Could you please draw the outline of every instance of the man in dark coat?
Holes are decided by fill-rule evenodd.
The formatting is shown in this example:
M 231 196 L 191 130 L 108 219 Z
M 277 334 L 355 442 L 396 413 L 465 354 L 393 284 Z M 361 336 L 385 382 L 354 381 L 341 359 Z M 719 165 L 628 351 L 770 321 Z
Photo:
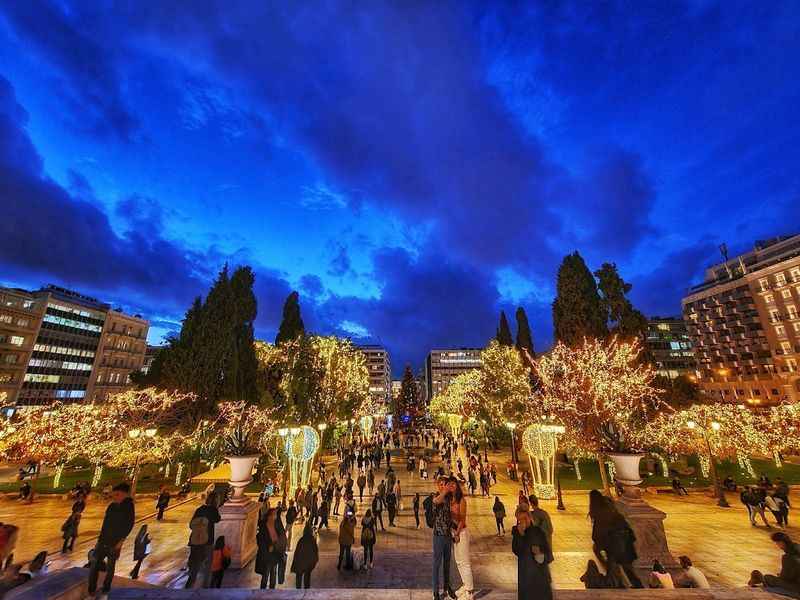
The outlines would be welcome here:
M 162 485 L 160 489 L 159 495 L 157 499 L 156 507 L 158 511 L 156 519 L 159 521 L 163 520 L 164 512 L 168 506 L 171 498 L 171 496 L 165 485 Z
M 310 577 L 313 570 L 317 565 L 319 558 L 318 546 L 310 523 L 307 523 L 295 550 L 291 567 L 291 571 L 296 574 L 296 588 L 300 590 L 302 586 L 307 590 L 310 586 Z
M 94 553 L 94 559 L 91 563 L 88 584 L 88 593 L 92 596 L 96 591 L 100 567 L 106 561 L 106 573 L 102 588 L 102 592 L 107 594 L 110 590 L 114 575 L 116 562 L 119 557 L 123 543 L 133 528 L 135 519 L 135 510 L 133 501 L 130 497 L 130 486 L 126 483 L 119 483 L 112 488 L 112 501 L 107 508 Z

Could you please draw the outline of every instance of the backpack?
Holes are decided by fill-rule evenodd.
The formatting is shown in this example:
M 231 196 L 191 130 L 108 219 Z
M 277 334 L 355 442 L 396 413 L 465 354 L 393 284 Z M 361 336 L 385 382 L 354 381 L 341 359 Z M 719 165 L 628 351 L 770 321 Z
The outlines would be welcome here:
M 371 525 L 366 527 L 363 527 L 362 532 L 362 545 L 364 542 L 368 543 L 372 543 L 375 539 L 375 535 L 374 530 Z
M 425 518 L 426 524 L 429 528 L 433 528 L 434 524 L 434 520 L 433 503 L 432 497 L 429 496 L 424 500 L 423 505 L 425 513 Z
M 189 542 L 189 546 L 201 546 L 209 543 L 209 519 L 203 516 L 197 516 L 192 518 L 189 524 L 191 532 Z

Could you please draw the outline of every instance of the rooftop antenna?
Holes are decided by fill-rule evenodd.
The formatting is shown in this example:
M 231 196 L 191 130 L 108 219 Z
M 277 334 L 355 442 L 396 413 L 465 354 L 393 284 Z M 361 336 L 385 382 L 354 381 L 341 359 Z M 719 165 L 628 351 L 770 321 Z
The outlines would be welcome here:
M 729 266 L 728 263 L 729 258 L 728 253 L 728 248 L 726 243 L 719 244 L 719 249 L 722 255 L 724 262 L 725 268 L 727 272 L 729 278 L 733 278 L 733 275 Z

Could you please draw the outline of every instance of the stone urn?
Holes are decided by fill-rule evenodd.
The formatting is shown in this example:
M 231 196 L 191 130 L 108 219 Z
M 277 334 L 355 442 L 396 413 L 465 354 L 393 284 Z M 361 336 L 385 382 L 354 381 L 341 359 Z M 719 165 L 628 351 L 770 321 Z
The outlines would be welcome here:
M 244 456 L 230 456 L 226 457 L 230 465 L 231 476 L 229 481 L 230 485 L 233 490 L 233 494 L 229 502 L 238 503 L 246 502 L 245 489 L 252 481 L 252 472 L 256 462 L 260 457 L 257 455 L 248 455 Z
M 643 453 L 608 453 L 607 456 L 611 459 L 614 464 L 616 472 L 615 478 L 625 486 L 637 486 L 642 483 L 639 471 L 639 466 L 641 459 L 646 455 Z

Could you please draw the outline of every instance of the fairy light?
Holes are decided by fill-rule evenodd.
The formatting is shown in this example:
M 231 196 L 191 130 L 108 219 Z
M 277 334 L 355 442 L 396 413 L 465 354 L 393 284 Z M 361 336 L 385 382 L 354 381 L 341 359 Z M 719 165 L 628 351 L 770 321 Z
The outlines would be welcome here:
M 175 485 L 177 486 L 181 485 L 183 472 L 184 470 L 184 465 L 181 461 L 178 465 L 178 466 L 176 470 Z

